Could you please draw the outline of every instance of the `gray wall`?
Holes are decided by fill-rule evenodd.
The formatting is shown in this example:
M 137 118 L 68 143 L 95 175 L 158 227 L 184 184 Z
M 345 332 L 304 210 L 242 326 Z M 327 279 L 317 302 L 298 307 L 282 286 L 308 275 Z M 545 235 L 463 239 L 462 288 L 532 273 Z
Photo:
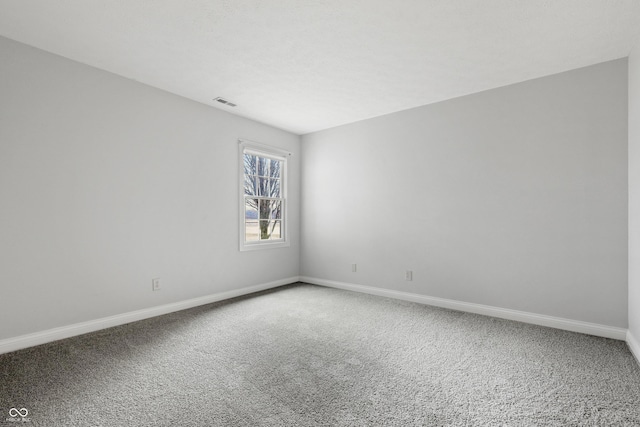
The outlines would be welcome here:
M 629 285 L 627 289 L 627 62 L 619 60 L 361 122 L 305 136 L 302 178 L 298 137 L 0 37 L 0 339 L 299 275 L 367 285 L 623 327 L 627 327 L 627 290 L 630 330 L 640 338 L 640 286 L 638 265 L 640 194 L 634 183 L 640 182 L 640 120 L 636 120 L 640 103 L 640 56 L 636 50 L 629 63 L 629 146 L 630 184 Z M 237 144 L 239 136 L 293 151 L 291 173 L 291 248 L 243 253 L 238 251 Z M 303 226 L 299 234 L 300 178 L 304 187 Z M 150 278 L 161 277 L 163 291 L 150 292 Z M 403 281 L 406 268 L 414 271 L 414 281 Z M 351 273 L 351 263 L 358 263 L 358 273 Z
M 629 330 L 636 342 L 640 344 L 640 40 L 629 58 L 629 287 L 628 291 L 629 315 Z
M 302 276 L 365 285 L 627 328 L 627 59 L 622 59 L 360 122 L 304 136 L 302 143 Z M 404 270 L 413 270 L 414 281 L 404 281 Z M 358 263 L 358 273 L 351 273 L 351 263 Z
M 239 288 L 299 275 L 299 137 L 24 45 L 0 37 L 0 339 Z M 289 248 L 240 253 L 238 249 L 238 157 L 237 139 L 241 137 L 293 151 L 290 172 L 290 211 L 292 243 Z M 160 277 L 163 290 L 151 293 L 151 278 Z

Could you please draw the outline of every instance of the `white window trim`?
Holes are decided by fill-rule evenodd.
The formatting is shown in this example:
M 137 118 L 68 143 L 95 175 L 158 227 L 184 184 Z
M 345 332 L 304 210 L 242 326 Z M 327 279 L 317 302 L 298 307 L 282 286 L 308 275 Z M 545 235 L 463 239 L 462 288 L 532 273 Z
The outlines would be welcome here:
M 238 139 L 238 145 L 239 149 L 238 156 L 239 174 L 238 172 L 239 182 L 238 192 L 239 202 L 239 247 L 240 251 L 247 251 L 288 247 L 290 246 L 289 232 L 288 227 L 289 222 L 288 201 L 288 163 L 291 153 L 287 151 L 266 145 L 244 139 Z M 284 207 L 283 208 L 284 216 L 281 226 L 282 238 L 277 240 L 248 242 L 245 241 L 245 208 L 244 185 L 244 153 L 249 153 L 264 157 L 271 158 L 283 161 L 283 166 L 281 172 L 281 188 Z

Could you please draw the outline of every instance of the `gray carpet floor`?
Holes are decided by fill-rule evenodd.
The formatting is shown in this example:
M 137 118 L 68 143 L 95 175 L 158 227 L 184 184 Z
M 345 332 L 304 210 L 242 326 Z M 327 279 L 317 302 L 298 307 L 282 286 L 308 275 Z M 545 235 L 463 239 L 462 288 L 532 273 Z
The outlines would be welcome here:
M 9 408 L 28 408 L 30 426 L 640 426 L 640 367 L 623 342 L 301 283 L 6 354 L 0 357 L 0 426 L 26 424 L 7 421 Z

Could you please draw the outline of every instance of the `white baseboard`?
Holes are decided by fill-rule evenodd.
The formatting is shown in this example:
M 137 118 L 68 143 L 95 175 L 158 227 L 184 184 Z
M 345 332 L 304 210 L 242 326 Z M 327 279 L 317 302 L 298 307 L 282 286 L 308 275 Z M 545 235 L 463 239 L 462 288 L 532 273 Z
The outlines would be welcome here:
M 182 310 L 228 299 L 261 291 L 297 282 L 300 277 L 291 277 L 289 278 L 214 294 L 182 301 L 121 314 L 70 325 L 2 340 L 0 340 L 0 354 L 6 353 L 66 338 L 125 324 Z
M 364 293 L 468 312 L 588 334 L 626 341 L 631 351 L 640 363 L 640 342 L 626 329 L 525 312 L 410 293 L 309 277 L 292 277 L 285 279 L 205 296 L 93 320 L 2 340 L 0 340 L 0 354 L 6 353 L 29 347 L 129 323 L 219 301 L 249 294 L 301 281 L 313 284 Z
M 427 296 L 419 294 L 391 290 L 328 280 L 302 276 L 299 281 L 314 284 L 370 294 L 445 308 L 484 315 L 533 324 L 592 335 L 621 340 L 628 339 L 627 329 L 608 326 L 556 317 L 472 303 Z
M 630 331 L 627 331 L 626 337 L 626 341 L 629 348 L 631 352 L 635 357 L 637 362 L 640 364 L 640 341 L 637 340 Z

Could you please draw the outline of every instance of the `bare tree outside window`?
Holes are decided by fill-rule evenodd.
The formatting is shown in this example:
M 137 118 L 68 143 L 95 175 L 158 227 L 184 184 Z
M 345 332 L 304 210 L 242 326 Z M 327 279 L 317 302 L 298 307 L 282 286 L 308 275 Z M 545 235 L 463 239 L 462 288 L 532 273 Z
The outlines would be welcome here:
M 282 190 L 282 167 L 283 161 L 244 152 L 244 186 L 245 208 L 245 241 L 277 240 L 282 238 L 283 203 Z

